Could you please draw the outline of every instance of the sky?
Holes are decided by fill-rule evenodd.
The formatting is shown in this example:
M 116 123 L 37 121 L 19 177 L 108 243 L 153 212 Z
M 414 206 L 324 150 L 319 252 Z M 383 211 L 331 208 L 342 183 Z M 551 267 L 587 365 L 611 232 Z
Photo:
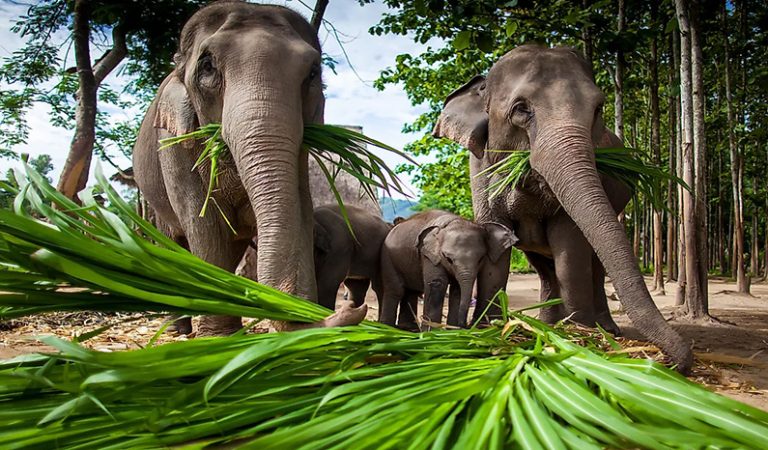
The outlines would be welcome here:
M 374 88 L 373 83 L 380 71 L 395 64 L 397 54 L 420 52 L 424 45 L 413 42 L 408 36 L 371 36 L 368 31 L 388 9 L 379 2 L 362 6 L 355 0 L 331 0 L 324 17 L 334 25 L 338 32 L 349 61 L 344 56 L 341 46 L 326 25 L 319 34 L 324 51 L 337 61 L 336 74 L 326 68 L 323 73 L 326 99 L 325 123 L 362 126 L 366 135 L 398 148 L 419 137 L 402 133 L 402 127 L 427 109 L 423 106 L 412 106 L 399 86 L 391 86 L 382 92 Z M 27 117 L 31 130 L 27 144 L 19 146 L 15 150 L 33 155 L 47 153 L 52 156 L 55 169 L 52 175 L 55 181 L 64 165 L 72 135 L 71 131 L 51 126 L 47 115 L 49 107 L 38 103 L 29 112 Z M 13 22 L 26 11 L 26 6 L 0 1 L 0 59 L 8 56 L 23 45 L 23 40 L 9 30 Z M 314 5 L 314 0 L 272 0 L 263 2 L 285 5 L 309 17 L 312 10 L 305 5 Z M 115 120 L 126 119 L 132 114 L 141 114 L 141 111 L 123 111 L 113 108 L 107 110 Z M 105 81 L 114 88 L 121 89 L 125 81 L 116 75 L 118 68 Z M 405 161 L 386 152 L 379 152 L 385 161 L 393 166 Z M 123 169 L 132 164 L 129 159 L 117 155 L 115 150 L 114 161 Z M 7 167 L 16 165 L 10 161 L 0 159 L 0 173 L 4 173 Z M 407 174 L 400 177 L 415 194 L 419 191 L 411 185 Z M 62 42 L 68 37 L 65 29 L 56 38 L 56 42 Z M 102 162 L 102 167 L 108 174 L 115 171 L 107 164 Z M 102 52 L 92 50 L 96 55 Z M 69 60 L 73 59 L 70 51 Z

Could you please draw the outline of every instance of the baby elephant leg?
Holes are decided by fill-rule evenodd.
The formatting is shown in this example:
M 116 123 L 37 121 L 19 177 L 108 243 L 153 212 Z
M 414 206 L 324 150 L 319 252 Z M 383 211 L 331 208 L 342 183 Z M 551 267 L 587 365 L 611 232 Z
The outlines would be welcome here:
M 419 327 L 417 322 L 418 300 L 419 293 L 411 290 L 406 290 L 402 298 L 400 305 L 397 327 L 404 330 L 411 331 L 419 331 Z
M 444 278 L 435 278 L 426 283 L 425 282 L 424 305 L 424 320 L 431 324 L 439 325 L 442 321 L 442 314 L 445 296 L 448 286 L 448 280 Z M 433 326 L 428 324 L 429 328 Z
M 364 279 L 348 278 L 344 280 L 344 284 L 347 288 L 349 290 L 350 296 L 349 300 L 353 301 L 356 307 L 358 307 L 365 303 L 365 299 L 370 283 L 370 279 Z

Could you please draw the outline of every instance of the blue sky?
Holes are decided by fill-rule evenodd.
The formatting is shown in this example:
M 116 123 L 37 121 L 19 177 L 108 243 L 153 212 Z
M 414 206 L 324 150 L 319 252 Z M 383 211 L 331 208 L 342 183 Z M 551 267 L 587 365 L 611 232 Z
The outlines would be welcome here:
M 372 85 L 381 70 L 394 65 L 397 54 L 420 52 L 424 45 L 413 42 L 408 36 L 371 36 L 368 31 L 388 8 L 379 3 L 360 6 L 357 0 L 330 0 L 325 16 L 337 29 L 352 66 L 345 59 L 340 45 L 327 29 L 321 29 L 320 36 L 324 51 L 338 61 L 335 74 L 327 68 L 324 72 L 327 98 L 325 116 L 327 124 L 361 125 L 367 135 L 398 148 L 418 137 L 401 133 L 403 124 L 412 121 L 427 108 L 412 106 L 400 87 L 390 87 L 383 91 L 376 90 Z M 28 122 L 31 127 L 28 143 L 16 149 L 34 155 L 44 153 L 52 155 L 55 168 L 53 175 L 55 180 L 65 161 L 72 132 L 49 125 L 47 105 L 37 105 L 28 113 Z M 8 56 L 24 42 L 9 30 L 14 21 L 26 11 L 26 6 L 0 2 L 0 58 Z M 285 5 L 309 17 L 312 11 L 304 4 L 314 5 L 314 0 L 274 0 L 264 2 Z M 109 113 L 117 120 L 128 118 L 132 114 L 140 114 L 140 111 L 125 111 L 109 109 Z M 124 81 L 114 74 L 120 70 L 115 70 L 105 82 L 120 90 Z M 382 153 L 387 163 L 394 165 L 403 161 L 399 158 Z M 129 159 L 116 156 L 115 161 L 123 168 L 131 165 Z M 13 162 L 0 159 L 0 174 Z M 62 43 L 68 35 L 63 31 L 56 39 Z M 111 173 L 111 167 L 103 164 L 104 170 Z M 405 174 L 402 180 L 410 185 Z M 91 50 L 95 55 L 101 52 Z

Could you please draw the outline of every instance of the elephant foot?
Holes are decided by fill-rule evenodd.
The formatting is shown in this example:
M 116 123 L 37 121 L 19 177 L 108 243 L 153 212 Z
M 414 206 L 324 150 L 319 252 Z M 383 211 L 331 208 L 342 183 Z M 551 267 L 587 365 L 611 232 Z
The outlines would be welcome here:
M 414 322 L 412 323 L 409 322 L 405 323 L 398 323 L 396 327 L 397 328 L 405 331 L 414 332 L 418 332 L 422 331 L 422 330 L 418 324 Z M 427 329 L 429 328 L 428 326 Z
M 609 314 L 601 314 L 597 316 L 597 317 L 595 322 L 606 331 L 617 337 L 622 335 L 621 331 L 619 327 L 612 318 Z
M 349 326 L 357 325 L 364 320 L 367 314 L 368 308 L 366 303 L 359 307 L 354 307 L 354 303 L 350 301 L 345 301 L 338 310 L 321 321 L 308 323 L 273 321 L 272 326 L 278 331 L 294 331 L 312 328 L 323 328 Z
M 201 318 L 196 337 L 227 336 L 234 334 L 242 329 L 242 321 L 240 317 L 230 316 L 224 316 L 218 315 L 216 316 L 204 316 Z
M 192 322 L 191 317 L 185 317 L 175 318 L 179 316 L 172 316 L 168 319 L 175 319 L 172 324 L 168 326 L 166 330 L 169 333 L 176 333 L 180 335 L 188 335 L 192 333 Z

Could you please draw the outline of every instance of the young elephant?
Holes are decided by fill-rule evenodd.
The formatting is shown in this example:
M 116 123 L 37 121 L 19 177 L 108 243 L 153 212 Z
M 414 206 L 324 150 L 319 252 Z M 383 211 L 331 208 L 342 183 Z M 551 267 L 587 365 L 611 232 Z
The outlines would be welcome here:
M 465 327 L 474 283 L 479 272 L 488 261 L 495 263 L 517 240 L 512 231 L 500 224 L 490 223 L 479 225 L 447 212 L 433 210 L 417 214 L 395 226 L 384 241 L 381 260 L 384 286 L 384 297 L 379 319 L 383 323 L 395 325 L 399 307 L 398 327 L 405 329 L 418 329 L 415 315 L 418 295 L 424 293 L 424 319 L 433 323 L 440 323 L 446 290 L 450 284 L 448 325 Z
M 366 209 L 354 206 L 345 206 L 355 236 L 351 234 L 338 205 L 326 205 L 315 208 L 314 213 L 315 226 L 314 233 L 314 257 L 319 303 L 330 309 L 334 309 L 338 289 L 342 280 L 349 291 L 351 300 L 358 306 L 363 305 L 369 285 L 371 285 L 381 305 L 380 252 L 383 242 L 392 227 L 377 215 Z

